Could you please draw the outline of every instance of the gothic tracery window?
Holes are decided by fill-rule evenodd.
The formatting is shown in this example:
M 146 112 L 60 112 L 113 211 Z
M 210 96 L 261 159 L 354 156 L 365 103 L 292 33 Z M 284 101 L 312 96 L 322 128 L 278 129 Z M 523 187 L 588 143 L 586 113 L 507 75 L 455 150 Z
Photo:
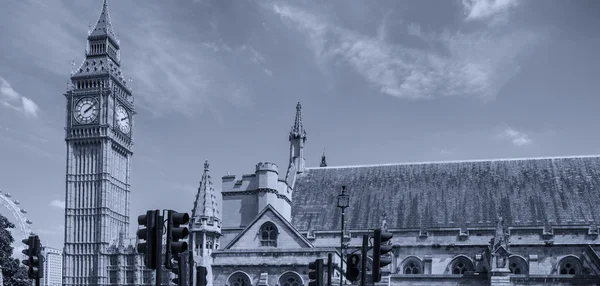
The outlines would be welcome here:
M 523 259 L 519 257 L 515 256 L 509 258 L 509 268 L 512 274 L 528 274 L 528 269 L 527 262 Z
M 408 259 L 403 263 L 402 268 L 402 273 L 405 274 L 421 274 L 423 273 L 422 268 L 422 264 L 420 260 L 416 258 L 413 257 Z
M 451 264 L 450 270 L 452 274 L 462 275 L 463 274 L 468 271 L 473 271 L 474 267 L 473 268 L 473 263 L 468 259 L 464 257 L 457 257 Z
M 117 265 L 119 264 L 118 257 L 113 255 L 114 256 L 110 256 L 110 264 L 113 265 Z
M 559 274 L 564 275 L 576 275 L 581 273 L 581 262 L 576 258 L 572 257 L 569 257 L 562 259 L 560 263 L 558 268 L 559 270 Z
M 251 282 L 249 278 L 245 273 L 241 272 L 237 272 L 230 276 L 228 283 L 228 286 L 251 286 Z
M 297 273 L 292 272 L 288 272 L 284 274 L 279 278 L 279 285 L 282 286 L 301 286 L 303 285 L 302 281 L 300 277 Z
M 278 231 L 276 227 L 273 223 L 269 222 L 267 222 L 262 225 L 260 229 L 261 243 L 262 246 L 267 246 L 276 247 L 277 245 L 277 241 Z

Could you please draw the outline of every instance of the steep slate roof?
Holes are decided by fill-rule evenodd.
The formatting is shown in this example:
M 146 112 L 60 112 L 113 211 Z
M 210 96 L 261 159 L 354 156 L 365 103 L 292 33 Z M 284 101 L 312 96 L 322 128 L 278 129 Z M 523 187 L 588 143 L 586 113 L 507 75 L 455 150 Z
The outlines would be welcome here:
M 98 20 L 94 28 L 91 32 L 89 36 L 90 38 L 103 37 L 103 36 L 111 38 L 114 43 L 118 45 L 118 42 L 112 27 L 111 23 L 108 9 L 107 0 L 104 0 L 102 10 Z
M 600 222 L 600 156 L 548 158 L 426 163 L 413 163 L 388 165 L 309 168 L 297 178 L 292 201 L 292 223 L 298 230 L 334 230 L 340 228 L 340 211 L 335 205 L 342 185 L 346 185 L 350 200 L 350 206 L 346 211 L 346 225 L 348 229 L 372 229 L 380 226 L 383 213 L 387 214 L 387 222 L 390 228 L 465 227 L 495 227 L 498 208 L 502 206 L 506 226 L 541 226 L 547 223 L 551 225 L 587 225 Z

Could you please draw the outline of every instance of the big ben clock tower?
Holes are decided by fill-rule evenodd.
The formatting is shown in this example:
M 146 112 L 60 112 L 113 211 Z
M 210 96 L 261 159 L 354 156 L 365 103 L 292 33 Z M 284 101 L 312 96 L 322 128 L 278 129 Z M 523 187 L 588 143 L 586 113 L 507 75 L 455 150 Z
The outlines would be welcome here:
M 67 151 L 65 229 L 63 285 L 109 285 L 107 271 L 108 262 L 107 250 L 110 243 L 129 228 L 130 180 L 130 167 L 132 152 L 132 135 L 134 110 L 132 93 L 121 72 L 119 44 L 111 25 L 107 4 L 105 0 L 97 24 L 87 37 L 86 58 L 80 67 L 72 73 L 71 80 L 66 96 L 66 143 Z

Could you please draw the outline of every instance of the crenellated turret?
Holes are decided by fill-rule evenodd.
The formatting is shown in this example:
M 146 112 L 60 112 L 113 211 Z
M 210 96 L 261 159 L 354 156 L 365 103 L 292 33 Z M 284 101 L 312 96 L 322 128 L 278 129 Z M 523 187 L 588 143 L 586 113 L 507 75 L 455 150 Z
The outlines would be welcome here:
M 256 175 L 258 178 L 258 189 L 277 189 L 278 173 L 278 167 L 275 163 L 263 162 L 256 165 Z
M 271 205 L 277 208 L 279 204 L 278 191 L 277 189 L 278 185 L 278 169 L 277 164 L 266 162 L 256 164 L 256 170 L 255 174 L 256 178 L 258 202 L 258 207 L 257 211 L 260 211 L 269 205 Z

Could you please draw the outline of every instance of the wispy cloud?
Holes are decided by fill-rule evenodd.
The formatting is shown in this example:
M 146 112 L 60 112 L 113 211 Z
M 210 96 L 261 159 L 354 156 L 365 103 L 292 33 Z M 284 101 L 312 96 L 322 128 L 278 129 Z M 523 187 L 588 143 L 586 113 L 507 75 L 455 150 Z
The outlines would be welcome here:
M 495 16 L 504 15 L 512 8 L 518 6 L 518 0 L 461 0 L 464 8 L 464 12 L 466 16 L 465 20 L 469 21 L 474 20 L 478 20 L 487 19 L 491 18 Z
M 57 224 L 55 225 L 47 225 L 41 228 L 32 230 L 37 234 L 40 235 L 46 235 L 59 236 L 64 235 L 64 225 L 62 224 Z
M 0 77 L 0 103 L 5 107 L 7 107 L 17 111 L 25 115 L 25 116 L 35 118 L 39 109 L 38 105 L 28 97 L 23 96 L 14 90 L 10 84 L 6 79 Z
M 209 49 L 202 49 L 192 41 L 172 32 L 176 29 L 182 33 L 187 29 L 191 29 L 188 24 L 178 26 L 174 23 L 168 23 L 155 16 L 163 12 L 157 7 L 148 6 L 136 11 L 132 17 L 139 18 L 139 25 L 127 34 L 134 45 L 127 48 L 138 52 L 128 59 L 126 65 L 130 66 L 129 70 L 135 71 L 134 77 L 137 94 L 141 99 L 141 104 L 156 114 L 161 114 L 165 112 L 174 112 L 187 115 L 191 115 L 206 110 L 219 113 L 214 104 L 216 100 L 225 100 L 232 104 L 240 106 L 248 106 L 250 102 L 249 94 L 246 86 L 234 77 L 228 67 L 215 58 L 214 52 L 223 51 L 232 51 L 228 46 L 213 42 L 205 43 L 201 46 Z M 260 60 L 260 53 L 253 54 L 253 59 Z M 188 30 L 189 34 L 196 34 L 195 30 Z
M 512 128 L 508 127 L 500 133 L 499 132 L 498 137 L 502 139 L 509 140 L 513 145 L 518 146 L 524 146 L 532 144 L 532 139 L 526 134 L 522 132 L 520 132 Z
M 57 199 L 50 201 L 49 206 L 50 206 L 54 208 L 61 209 L 65 209 L 65 201 L 59 200 Z
M 20 131 L 1 125 L 0 126 L 0 132 L 4 132 L 24 138 L 27 140 L 30 140 L 37 143 L 47 143 L 48 141 L 47 139 L 28 133 Z
M 33 68 L 47 71 L 54 75 L 62 77 L 68 76 L 71 60 L 78 55 L 84 55 L 85 39 L 79 35 L 85 35 L 86 26 L 80 23 L 87 23 L 87 19 L 83 22 L 83 16 L 73 11 L 70 3 L 62 1 L 55 1 L 51 2 L 36 0 L 29 1 L 17 1 L 10 4 L 11 14 L 6 16 L 6 24 L 10 29 L 2 30 L 6 37 L 11 37 L 10 44 L 29 57 L 29 61 Z M 36 19 L 36 21 L 26 21 L 22 19 Z M 97 9 L 101 9 L 101 4 L 97 4 Z
M 423 33 L 417 24 L 408 24 L 406 33 L 422 40 L 431 46 L 443 47 L 441 52 L 439 48 L 416 49 L 403 45 L 394 45 L 385 40 L 385 28 L 380 28 L 379 36 L 373 37 L 343 27 L 333 22 L 333 17 L 314 9 L 284 4 L 271 4 L 266 7 L 281 18 L 287 23 L 305 33 L 319 65 L 336 60 L 345 62 L 382 93 L 401 98 L 420 99 L 441 96 L 468 95 L 492 98 L 507 81 L 520 70 L 514 61 L 520 52 L 530 47 L 537 39 L 534 34 L 526 31 L 517 31 L 510 33 L 496 33 L 489 31 L 466 33 L 457 32 L 431 33 Z
M 158 3 L 150 3 L 141 7 L 137 7 L 130 16 L 133 21 L 121 20 L 113 23 L 115 30 L 121 37 L 121 49 L 123 73 L 126 77 L 131 77 L 137 106 L 158 115 L 169 113 L 193 115 L 206 110 L 218 113 L 217 105 L 222 101 L 244 108 L 252 105 L 250 94 L 251 89 L 235 76 L 233 69 L 214 56 L 214 52 L 200 47 L 194 39 L 200 33 L 198 25 L 190 25 L 188 21 L 167 21 L 161 16 L 164 12 Z M 19 49 L 25 55 L 31 58 L 30 68 L 50 72 L 66 81 L 70 71 L 72 59 L 78 64 L 83 60 L 88 24 L 94 26 L 102 4 L 92 5 L 81 3 L 71 4 L 60 1 L 52 3 L 40 0 L 18 1 L 11 8 L 11 13 L 1 22 L 16 29 L 2 29 L 6 37 L 12 39 L 10 44 Z M 252 49 L 248 48 L 244 55 L 248 61 L 259 61 L 262 57 Z M 226 52 L 231 52 L 237 50 L 221 44 L 217 41 L 207 43 Z M 79 13 L 83 10 L 94 10 L 93 16 L 89 18 L 89 13 Z M 116 10 L 117 4 L 112 3 L 108 6 Z M 31 18 L 38 19 L 37 21 L 24 21 Z M 111 15 L 118 14 L 111 10 Z M 134 4 L 119 4 L 125 6 Z
M 180 192 L 192 194 L 196 194 L 198 187 L 198 186 L 189 185 L 189 184 L 172 183 L 171 186 L 172 189 L 177 192 Z

